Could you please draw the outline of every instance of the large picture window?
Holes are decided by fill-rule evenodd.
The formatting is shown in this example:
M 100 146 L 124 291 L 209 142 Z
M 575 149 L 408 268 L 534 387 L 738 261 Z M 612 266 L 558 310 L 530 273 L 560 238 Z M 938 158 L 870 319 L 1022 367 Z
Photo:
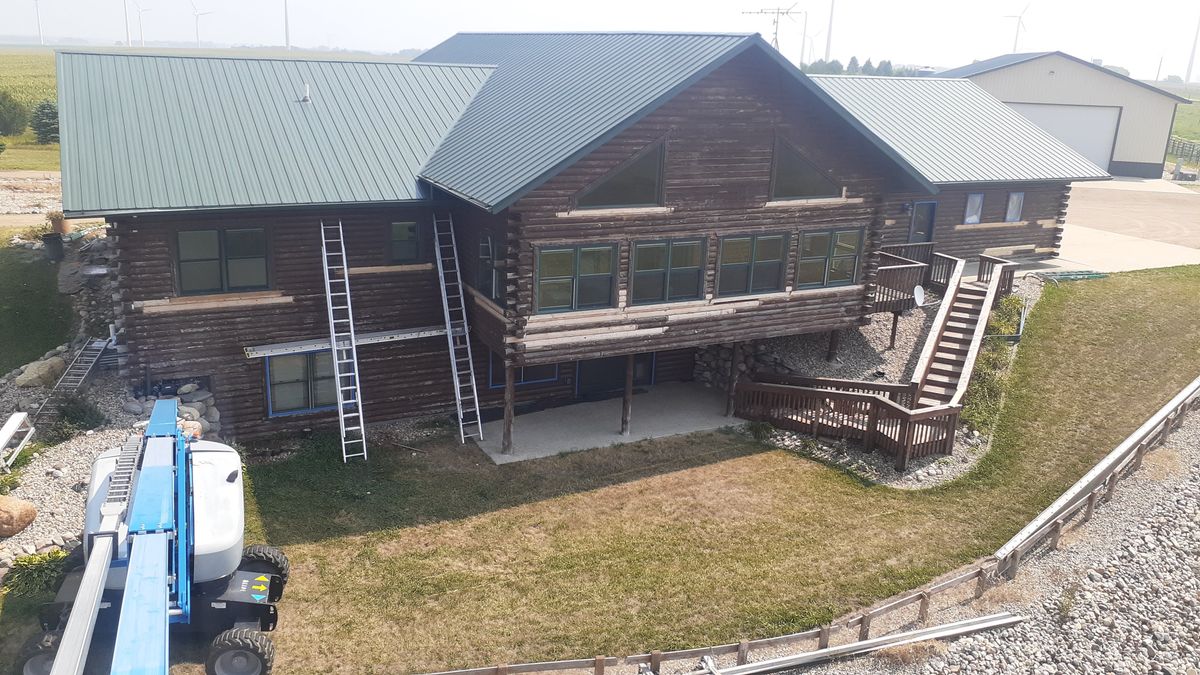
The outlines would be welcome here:
M 390 231 L 388 260 L 392 264 L 409 264 L 421 262 L 420 238 L 419 225 L 414 222 L 396 222 L 390 224 Z
M 317 352 L 267 357 L 269 411 L 271 415 L 294 414 L 336 408 L 337 404 L 336 381 L 331 350 Z
M 784 263 L 787 246 L 787 236 L 782 234 L 726 237 L 720 241 L 718 294 L 723 296 L 776 291 L 783 289 Z
M 1025 194 L 1024 192 L 1010 192 L 1007 201 L 1005 222 L 1020 222 L 1022 218 L 1023 205 Z
M 266 235 L 262 228 L 219 229 L 178 231 L 177 240 L 177 264 L 179 289 L 181 294 L 217 293 L 267 289 Z
M 819 168 L 786 142 L 777 141 L 774 148 L 771 187 L 771 200 L 833 198 L 842 196 L 842 189 Z
M 704 243 L 699 239 L 641 242 L 634 244 L 631 296 L 632 304 L 641 304 L 696 299 L 702 298 L 703 292 Z
M 606 244 L 597 246 L 551 247 L 539 249 L 537 259 L 537 306 L 539 312 L 565 311 L 613 306 L 613 286 L 616 256 L 615 245 Z
M 969 193 L 967 199 L 963 224 L 977 224 L 981 222 L 984 197 L 983 193 Z
M 815 287 L 845 285 L 854 283 L 856 279 L 862 247 L 863 233 L 861 229 L 808 232 L 802 234 L 797 270 L 797 287 Z
M 609 208 L 659 206 L 662 201 L 662 176 L 665 147 L 664 143 L 657 143 L 616 169 L 593 186 L 585 189 L 576 200 L 578 208 Z
M 515 367 L 515 382 L 516 386 L 543 383 L 547 383 L 557 381 L 559 374 L 558 364 L 548 364 L 544 365 Z M 503 359 L 494 352 L 489 352 L 489 387 L 493 389 L 505 387 L 505 376 Z

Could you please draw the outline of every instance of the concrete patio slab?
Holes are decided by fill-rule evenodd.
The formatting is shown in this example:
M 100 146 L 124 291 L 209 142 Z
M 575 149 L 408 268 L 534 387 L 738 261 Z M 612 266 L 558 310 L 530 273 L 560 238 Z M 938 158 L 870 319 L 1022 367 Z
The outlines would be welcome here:
M 1164 179 L 1154 179 L 1115 177 L 1111 180 L 1099 181 L 1083 181 L 1070 184 L 1073 190 L 1090 189 L 1168 193 L 1180 193 L 1187 194 L 1192 192 L 1188 189 Z
M 592 402 L 587 402 L 520 415 L 515 418 L 513 426 L 513 453 L 501 454 L 503 420 L 485 423 L 482 428 L 485 440 L 477 444 L 498 465 L 642 440 L 716 429 L 743 421 L 724 416 L 725 398 L 724 393 L 693 383 L 669 383 L 650 387 L 642 393 L 635 394 L 632 409 L 631 433 L 627 437 L 619 434 L 622 402 L 621 397 Z
M 1200 193 L 1168 183 L 1170 187 L 1183 192 L 1145 191 L 1127 191 L 1104 189 L 1096 189 L 1092 186 L 1072 190 L 1068 210 L 1068 220 L 1070 224 L 1200 249 Z
M 1064 229 L 1061 253 L 1058 258 L 1038 264 L 1037 268 L 1071 270 L 1088 269 L 1103 272 L 1116 272 L 1196 264 L 1200 264 L 1200 249 L 1077 225 L 1066 224 Z M 1035 269 L 1033 266 L 1021 269 Z

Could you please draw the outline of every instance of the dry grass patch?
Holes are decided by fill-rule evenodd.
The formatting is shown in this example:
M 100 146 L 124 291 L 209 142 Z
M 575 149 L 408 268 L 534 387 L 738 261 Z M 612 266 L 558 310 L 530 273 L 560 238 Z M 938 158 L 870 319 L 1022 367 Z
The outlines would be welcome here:
M 1145 453 L 1142 469 L 1151 480 L 1160 481 L 1185 475 L 1189 468 L 1186 458 L 1179 448 L 1168 445 Z
M 1039 591 L 1031 585 L 1027 576 L 1010 581 L 1001 581 L 994 585 L 989 586 L 982 597 L 974 601 L 974 605 L 982 611 L 988 612 L 1001 609 L 1028 605 L 1039 597 Z
M 945 654 L 948 649 L 947 643 L 936 640 L 930 640 L 885 648 L 880 650 L 876 654 L 876 658 L 887 664 L 897 666 L 903 666 L 923 663 L 934 657 Z

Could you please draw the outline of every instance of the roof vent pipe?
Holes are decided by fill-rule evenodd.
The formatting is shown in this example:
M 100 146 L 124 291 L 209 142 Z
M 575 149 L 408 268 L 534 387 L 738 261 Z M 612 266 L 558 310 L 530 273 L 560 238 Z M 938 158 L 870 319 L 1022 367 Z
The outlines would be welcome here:
M 298 101 L 302 103 L 307 103 L 311 102 L 309 84 L 305 83 L 304 88 L 304 93 L 302 98 Z

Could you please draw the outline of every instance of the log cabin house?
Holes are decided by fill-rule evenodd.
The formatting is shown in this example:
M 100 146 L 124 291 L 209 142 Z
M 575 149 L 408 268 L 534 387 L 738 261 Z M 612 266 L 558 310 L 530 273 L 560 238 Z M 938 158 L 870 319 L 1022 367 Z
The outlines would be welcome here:
M 965 80 L 805 76 L 756 35 L 599 33 L 593 34 L 459 34 L 408 63 L 236 58 L 61 52 L 58 57 L 65 213 L 70 217 L 104 216 L 115 244 L 120 368 L 132 387 L 203 377 L 221 400 L 223 435 L 242 439 L 340 423 L 347 457 L 365 452 L 362 422 L 456 412 L 464 441 L 481 431 L 479 415 L 504 415 L 504 451 L 513 448 L 514 415 L 525 409 L 624 391 L 622 431 L 630 425 L 632 386 L 691 379 L 697 347 L 795 334 L 837 331 L 864 323 L 872 312 L 904 308 L 878 302 L 881 246 L 913 242 L 962 257 L 986 252 L 1043 257 L 1055 254 L 1071 181 L 1107 178 L 1106 174 Z

